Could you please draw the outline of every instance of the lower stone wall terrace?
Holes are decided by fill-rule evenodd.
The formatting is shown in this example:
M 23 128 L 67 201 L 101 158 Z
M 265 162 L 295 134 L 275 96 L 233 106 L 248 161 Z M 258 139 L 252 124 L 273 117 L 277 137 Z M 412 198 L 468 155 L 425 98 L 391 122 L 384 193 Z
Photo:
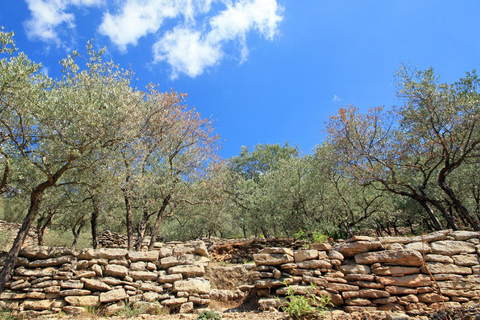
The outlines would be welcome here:
M 129 252 L 125 249 L 104 248 L 100 249 L 85 249 L 77 253 L 67 248 L 54 248 L 37 246 L 27 247 L 20 252 L 12 278 L 7 284 L 7 289 L 0 296 L 0 308 L 14 309 L 20 316 L 33 316 L 61 311 L 70 314 L 80 314 L 86 312 L 86 308 L 93 307 L 100 309 L 104 315 L 111 315 L 124 308 L 127 303 L 135 308 L 152 309 L 167 308 L 177 310 L 183 313 L 193 312 L 195 308 L 203 308 L 209 305 L 211 285 L 205 277 L 205 267 L 210 261 L 205 244 L 201 241 L 182 244 L 167 244 L 154 251 Z
M 480 232 L 444 230 L 423 236 L 409 237 L 374 237 L 357 236 L 345 242 L 330 244 L 313 244 L 307 249 L 296 251 L 286 248 L 267 248 L 254 255 L 256 265 L 254 277 L 259 297 L 259 305 L 261 309 L 278 308 L 286 304 L 287 285 L 291 286 L 296 294 L 307 294 L 313 290 L 315 294 L 329 296 L 333 304 L 348 312 L 377 310 L 394 311 L 409 311 L 435 309 L 445 306 L 454 308 L 469 302 L 479 302 L 480 298 Z
M 289 289 L 300 295 L 312 294 L 329 296 L 335 307 L 349 312 L 378 310 L 415 312 L 446 307 L 456 307 L 480 300 L 480 232 L 443 230 L 422 236 L 410 237 L 375 237 L 357 236 L 343 242 L 333 243 L 316 243 L 304 248 L 268 247 L 253 255 L 254 263 L 237 266 L 211 263 L 207 247 L 203 241 L 164 243 L 153 251 L 130 252 L 121 248 L 86 249 L 76 252 L 66 248 L 54 248 L 34 246 L 23 248 L 17 261 L 12 278 L 7 284 L 7 289 L 0 296 L 0 308 L 12 309 L 21 316 L 33 316 L 60 311 L 71 314 L 84 313 L 89 308 L 98 308 L 106 315 L 114 314 L 129 304 L 132 308 L 141 308 L 146 311 L 164 308 L 184 313 L 192 312 L 209 306 L 211 299 L 228 302 L 256 297 L 261 310 L 277 309 L 289 302 L 286 297 Z

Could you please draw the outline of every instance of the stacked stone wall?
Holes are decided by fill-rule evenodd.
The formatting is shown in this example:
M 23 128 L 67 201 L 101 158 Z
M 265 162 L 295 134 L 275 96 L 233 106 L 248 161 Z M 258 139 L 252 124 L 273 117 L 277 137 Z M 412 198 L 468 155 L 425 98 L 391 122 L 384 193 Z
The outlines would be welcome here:
M 317 243 L 301 249 L 274 247 L 264 248 L 252 255 L 256 265 L 228 266 L 208 265 L 210 261 L 207 247 L 203 241 L 166 243 L 153 251 L 130 252 L 121 248 L 86 249 L 77 252 L 64 248 L 54 248 L 33 246 L 22 249 L 11 280 L 7 284 L 7 290 L 0 295 L 0 308 L 14 309 L 22 315 L 35 315 L 54 312 L 81 313 L 90 308 L 97 308 L 107 315 L 115 313 L 129 304 L 134 308 L 141 308 L 147 312 L 163 307 L 182 312 L 191 312 L 208 306 L 211 299 L 222 301 L 239 300 L 257 295 L 259 307 L 263 310 L 279 307 L 286 304 L 289 289 L 300 295 L 312 293 L 329 296 L 335 306 L 349 312 L 375 310 L 423 311 L 443 307 L 455 307 L 480 300 L 480 232 L 444 230 L 426 235 L 413 237 L 372 237 L 358 236 L 339 243 Z
M 97 308 L 107 315 L 117 312 L 129 304 L 134 308 L 143 308 L 146 312 L 164 307 L 185 312 L 192 312 L 196 308 L 203 308 L 210 304 L 210 282 L 204 278 L 205 268 L 209 261 L 207 249 L 202 240 L 183 244 L 166 244 L 157 250 L 153 251 L 129 252 L 124 249 L 85 249 L 79 252 L 75 252 L 67 248 L 55 248 L 34 246 L 24 248 L 20 253 L 12 278 L 7 284 L 7 289 L 0 296 L 0 308 L 9 308 L 28 316 L 61 311 L 71 314 L 85 313 L 88 308 Z
M 286 304 L 287 285 L 297 294 L 305 295 L 313 292 L 318 296 L 324 295 L 329 296 L 333 304 L 348 312 L 374 310 L 422 311 L 444 307 L 458 307 L 465 303 L 480 301 L 480 267 L 479 263 L 480 247 L 480 232 L 444 230 L 423 236 L 411 237 L 382 237 L 376 238 L 357 236 L 345 242 L 333 244 L 313 244 L 307 249 L 296 251 L 286 248 L 267 248 L 254 255 L 256 265 L 254 277 L 259 297 L 259 305 L 261 309 L 277 308 Z

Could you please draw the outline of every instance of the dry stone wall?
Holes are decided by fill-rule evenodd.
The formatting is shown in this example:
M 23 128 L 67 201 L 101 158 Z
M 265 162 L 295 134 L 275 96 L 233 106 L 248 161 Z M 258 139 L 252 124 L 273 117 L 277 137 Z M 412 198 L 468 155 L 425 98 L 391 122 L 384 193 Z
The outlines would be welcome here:
M 182 312 L 191 312 L 209 305 L 211 299 L 222 301 L 242 300 L 257 294 L 259 307 L 263 310 L 284 306 L 289 288 L 297 294 L 308 294 L 314 290 L 316 295 L 328 295 L 334 305 L 348 312 L 374 310 L 393 310 L 410 311 L 434 309 L 442 306 L 455 307 L 480 300 L 480 232 L 444 230 L 426 235 L 414 237 L 354 237 L 345 242 L 313 244 L 306 248 L 296 249 L 281 247 L 264 248 L 252 255 L 255 263 L 238 266 L 222 266 L 210 263 L 207 247 L 203 241 L 166 243 L 152 251 L 130 252 L 122 248 L 85 249 L 77 252 L 68 249 L 33 246 L 22 249 L 12 279 L 7 285 L 7 290 L 0 295 L 0 308 L 14 309 L 21 315 L 32 316 L 50 312 L 81 313 L 92 307 L 101 309 L 105 315 L 114 314 L 127 304 L 147 311 L 165 307 Z
M 307 294 L 314 290 L 316 294 L 329 296 L 334 305 L 348 312 L 374 310 L 389 310 L 409 311 L 435 309 L 443 306 L 450 307 L 458 307 L 467 302 L 480 300 L 480 236 L 479 232 L 445 230 L 423 236 L 411 237 L 381 237 L 377 238 L 357 236 L 348 241 L 334 244 L 313 244 L 307 249 L 296 251 L 286 248 L 267 248 L 254 255 L 256 265 L 254 277 L 259 297 L 259 305 L 262 310 L 279 307 L 286 304 L 287 284 L 297 294 Z
M 79 252 L 75 252 L 67 248 L 54 248 L 37 246 L 27 247 L 21 251 L 11 280 L 7 285 L 7 290 L 0 295 L 0 307 L 16 310 L 22 315 L 35 315 L 61 311 L 71 314 L 84 313 L 88 307 L 96 307 L 103 310 L 106 315 L 112 314 L 122 309 L 128 302 L 135 308 L 142 307 L 145 311 L 166 307 L 184 312 L 191 312 L 196 308 L 208 306 L 210 302 L 210 281 L 204 278 L 205 268 L 209 261 L 207 249 L 202 240 L 183 244 L 167 244 L 154 251 L 129 252 L 125 249 L 106 248 L 98 249 L 85 249 Z

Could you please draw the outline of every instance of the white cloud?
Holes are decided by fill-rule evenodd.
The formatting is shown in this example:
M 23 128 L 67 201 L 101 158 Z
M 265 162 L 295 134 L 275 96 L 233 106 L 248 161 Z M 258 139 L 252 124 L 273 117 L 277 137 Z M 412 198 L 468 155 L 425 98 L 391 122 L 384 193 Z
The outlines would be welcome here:
M 109 12 L 104 14 L 103 21 L 99 28 L 100 33 L 105 35 L 123 51 L 125 51 L 128 45 L 136 45 L 139 38 L 158 31 L 165 19 L 183 16 L 187 23 L 194 24 L 196 15 L 208 12 L 210 9 L 212 0 L 127 0 L 116 15 Z
M 57 29 L 62 25 L 66 25 L 67 28 L 73 29 L 75 26 L 75 16 L 67 11 L 71 6 L 96 6 L 101 4 L 103 0 L 26 0 L 28 7 L 31 12 L 32 17 L 24 23 L 27 35 L 30 39 L 43 41 L 49 43 L 54 43 L 60 45 L 61 41 L 59 37 Z
M 334 96 L 332 99 L 333 102 L 340 102 L 341 100 L 341 98 L 339 96 L 335 95 Z
M 208 67 L 214 65 L 221 59 L 223 54 L 219 46 L 214 44 L 208 43 L 202 36 L 200 32 L 184 28 L 175 28 L 174 30 L 165 34 L 163 38 L 154 45 L 154 54 L 156 61 L 165 61 L 172 66 L 172 79 L 177 78 L 179 73 L 183 73 L 193 77 L 200 75 Z
M 279 25 L 282 20 L 283 8 L 277 4 L 277 0 L 117 0 L 113 1 L 97 0 L 25 0 L 31 12 L 31 18 L 24 24 L 29 38 L 43 41 L 47 43 L 65 46 L 66 32 L 75 31 L 75 8 L 84 8 L 96 6 L 107 8 L 103 14 L 102 22 L 98 27 L 98 31 L 109 38 L 121 51 L 126 51 L 129 46 L 135 46 L 141 37 L 152 35 L 158 39 L 153 48 L 153 59 L 156 63 L 164 62 L 171 66 L 173 79 L 182 73 L 192 77 L 198 76 L 210 67 L 217 65 L 226 54 L 228 43 L 235 43 L 239 49 L 238 55 L 240 63 L 246 62 L 249 54 L 247 39 L 250 33 L 255 32 L 268 40 L 272 40 L 279 30 Z
M 231 40 L 243 35 L 254 29 L 258 31 L 267 39 L 272 39 L 277 31 L 278 26 L 282 19 L 280 15 L 281 11 L 275 0 L 242 0 L 232 5 L 228 5 L 226 10 L 211 19 L 210 23 L 212 30 L 208 36 L 218 41 Z
M 194 77 L 204 72 L 206 68 L 218 64 L 224 55 L 223 48 L 226 42 L 237 40 L 241 47 L 241 58 L 240 63 L 246 61 L 249 52 L 246 42 L 247 33 L 256 30 L 267 39 L 271 40 L 278 31 L 278 26 L 282 19 L 281 13 L 282 9 L 277 5 L 276 0 L 241 0 L 233 4 L 228 1 L 226 9 L 213 17 L 209 21 L 210 30 L 206 32 L 201 32 L 193 28 L 181 28 L 182 32 L 168 32 L 154 45 L 154 53 L 155 61 L 166 61 L 172 68 L 172 78 L 177 77 L 180 72 Z M 202 51 L 197 51 L 200 47 Z

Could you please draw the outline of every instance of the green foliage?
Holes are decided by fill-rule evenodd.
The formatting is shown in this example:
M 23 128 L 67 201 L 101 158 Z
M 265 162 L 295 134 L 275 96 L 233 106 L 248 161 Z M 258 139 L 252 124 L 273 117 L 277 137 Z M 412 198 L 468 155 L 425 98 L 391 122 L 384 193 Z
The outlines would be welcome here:
M 310 243 L 322 243 L 328 240 L 329 236 L 318 230 L 314 230 L 313 232 L 306 232 L 305 230 L 301 229 L 294 234 L 294 238 L 300 240 L 304 240 Z
M 326 235 L 320 232 L 316 231 L 314 231 L 312 235 L 315 243 L 323 243 L 328 240 L 328 235 Z
M 322 313 L 327 310 L 328 310 L 328 306 L 333 306 L 330 300 L 330 296 L 324 295 L 318 296 L 315 294 L 317 290 L 315 286 L 312 284 L 308 291 L 306 295 L 301 295 L 295 294 L 295 288 L 291 286 L 287 286 L 287 290 L 288 289 L 286 298 L 288 303 L 286 307 L 283 307 L 283 311 L 292 319 L 302 319 L 317 315 Z
M 14 316 L 13 314 L 12 316 L 11 310 L 7 310 L 7 309 L 0 308 L 0 320 L 14 320 L 18 318 Z
M 135 317 L 141 314 L 162 315 L 168 315 L 170 312 L 168 308 L 163 307 L 160 305 L 155 305 L 148 303 L 140 303 L 134 304 L 128 303 L 115 315 L 122 317 L 128 318 Z
M 73 237 L 71 230 L 63 230 L 56 228 L 50 230 L 45 234 L 44 241 L 44 246 L 50 246 L 54 247 L 63 246 L 69 247 L 72 245 Z M 76 247 L 77 251 L 86 248 L 91 248 L 91 236 L 85 232 L 80 234 Z
M 216 312 L 212 310 L 207 310 L 200 313 L 199 314 L 196 320 L 221 320 L 221 315 Z
M 6 251 L 10 248 L 11 244 L 11 240 L 12 232 L 11 230 L 6 230 L 0 233 L 0 252 L 2 251 Z

